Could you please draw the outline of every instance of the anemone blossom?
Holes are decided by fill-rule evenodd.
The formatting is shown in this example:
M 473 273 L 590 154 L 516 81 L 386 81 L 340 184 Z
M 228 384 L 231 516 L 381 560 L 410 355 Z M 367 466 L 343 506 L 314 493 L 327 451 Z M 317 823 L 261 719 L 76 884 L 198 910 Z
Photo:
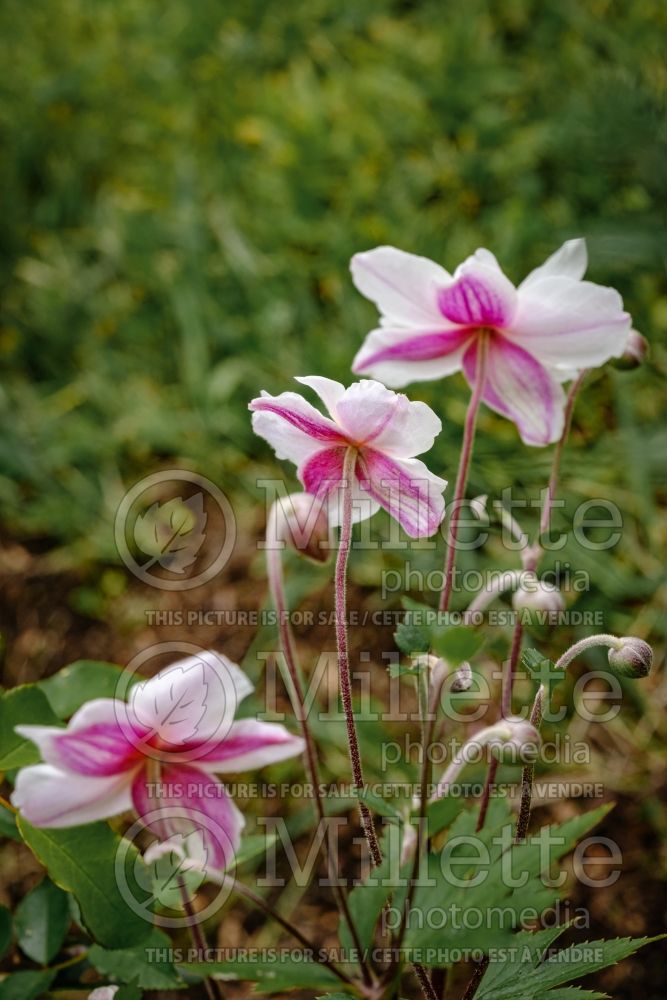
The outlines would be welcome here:
M 44 762 L 19 770 L 12 801 L 30 823 L 40 827 L 68 827 L 106 818 L 131 809 L 161 839 L 193 830 L 200 831 L 207 857 L 207 870 L 222 871 L 229 866 L 239 845 L 244 819 L 215 773 L 232 773 L 266 766 L 303 752 L 304 742 L 281 725 L 246 719 L 233 721 L 238 703 L 252 690 L 252 684 L 240 668 L 221 655 L 210 651 L 176 662 L 152 678 L 131 688 L 129 700 L 102 698 L 87 702 L 75 713 L 66 728 L 34 725 L 19 725 L 16 731 L 36 744 Z
M 584 239 L 569 240 L 516 288 L 503 273 L 493 253 L 480 248 L 457 268 L 453 276 L 435 262 L 385 245 L 354 256 L 350 265 L 355 286 L 379 307 L 380 326 L 369 333 L 353 362 L 353 372 L 368 374 L 395 388 L 417 381 L 438 379 L 461 370 L 471 386 L 477 378 L 482 335 L 486 341 L 485 381 L 482 397 L 488 406 L 513 421 L 526 445 L 544 446 L 562 435 L 565 399 L 562 384 L 580 370 L 598 365 L 623 354 L 632 325 L 618 291 L 583 280 L 588 261 Z
M 250 403 L 254 431 L 270 443 L 279 459 L 287 459 L 295 463 L 300 481 L 309 493 L 327 500 L 331 524 L 341 524 L 341 487 L 346 477 L 346 456 L 352 472 L 350 487 L 353 499 L 353 516 L 356 521 L 366 519 L 383 507 L 398 521 L 410 537 L 431 536 L 437 529 L 444 515 L 443 491 L 447 482 L 436 476 L 415 456 L 429 449 L 441 428 L 441 421 L 425 403 L 412 401 L 372 380 L 363 380 L 345 388 L 342 384 L 324 377 L 310 376 L 296 379 L 315 391 L 329 412 L 326 417 L 299 394 L 287 391 L 275 397 L 264 392 Z

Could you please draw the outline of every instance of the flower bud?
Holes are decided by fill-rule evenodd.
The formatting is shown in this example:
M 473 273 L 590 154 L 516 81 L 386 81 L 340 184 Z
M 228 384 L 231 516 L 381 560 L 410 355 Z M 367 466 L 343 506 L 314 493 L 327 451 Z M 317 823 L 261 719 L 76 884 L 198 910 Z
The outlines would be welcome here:
M 431 672 L 431 683 L 434 689 L 439 691 L 452 670 L 451 665 L 444 659 L 429 655 L 425 657 Z M 449 689 L 452 693 L 459 693 L 469 690 L 472 685 L 472 670 L 469 662 L 463 661 L 454 671 Z
M 645 337 L 633 329 L 630 331 L 624 352 L 614 363 L 616 367 L 622 370 L 631 370 L 641 366 L 648 356 L 649 350 L 649 344 Z
M 467 691 L 471 688 L 473 681 L 472 670 L 469 662 L 465 661 L 460 664 L 455 673 L 452 681 L 450 690 L 454 693 L 458 693 Z
M 325 502 L 311 494 L 299 492 L 278 499 L 275 503 L 276 527 L 276 540 L 282 541 L 304 555 L 316 561 L 327 562 L 330 552 L 329 541 L 329 525 Z
M 611 667 L 619 675 L 632 678 L 641 678 L 647 676 L 650 672 L 653 659 L 653 652 L 651 647 L 647 642 L 635 637 L 624 637 L 619 640 L 619 646 L 608 650 L 608 660 Z
M 489 746 L 494 757 L 503 763 L 532 763 L 537 757 L 541 744 L 541 740 L 538 730 L 528 721 L 518 717 L 508 717 L 494 726 L 495 731 L 493 739 L 489 741 Z
M 512 598 L 512 605 L 515 611 L 559 613 L 564 610 L 565 606 L 562 596 L 558 588 L 554 585 L 538 579 L 534 573 L 526 573 L 522 575 L 521 581 Z

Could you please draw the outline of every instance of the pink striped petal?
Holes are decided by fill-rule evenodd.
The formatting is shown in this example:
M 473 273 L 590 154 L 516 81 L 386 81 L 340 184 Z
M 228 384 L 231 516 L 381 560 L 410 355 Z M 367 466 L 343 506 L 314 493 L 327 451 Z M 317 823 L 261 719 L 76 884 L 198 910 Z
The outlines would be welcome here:
M 382 453 L 365 447 L 359 454 L 357 473 L 361 485 L 375 501 L 387 510 L 401 525 L 406 534 L 414 538 L 427 537 L 435 533 L 444 516 L 445 505 L 442 493 L 447 484 L 444 480 L 432 474 L 422 462 L 414 458 L 397 461 Z
M 393 387 L 402 387 L 416 381 L 438 379 L 460 370 L 464 350 L 473 335 L 469 329 L 460 327 L 444 330 L 425 330 L 385 327 L 381 327 L 370 332 L 354 359 L 353 368 L 354 373 L 366 373 Z
M 134 766 L 139 757 L 135 742 L 125 734 L 117 718 L 117 703 L 112 699 L 95 699 L 78 710 L 70 721 L 67 728 L 25 725 L 16 727 L 17 731 L 37 745 L 45 762 L 72 774 L 91 776 L 104 776 L 118 774 Z
M 361 380 L 348 388 L 336 408 L 336 416 L 351 440 L 364 447 L 370 446 L 395 458 L 410 458 L 431 448 L 436 437 L 443 427 L 440 420 L 427 404 L 418 401 L 412 402 L 403 394 L 396 393 L 375 380 Z
M 440 291 L 438 299 L 442 314 L 450 321 L 466 326 L 504 328 L 510 324 L 516 310 L 517 294 L 514 287 L 497 266 L 488 263 L 482 264 L 476 258 L 469 262 L 465 262 L 456 272 L 455 279 L 449 286 Z
M 524 442 L 529 445 L 543 446 L 558 440 L 562 434 L 565 397 L 561 384 L 531 355 L 501 335 L 489 337 L 486 382 L 483 397 L 486 404 L 515 423 Z M 474 386 L 477 368 L 478 342 L 474 342 L 463 357 L 464 373 L 469 383 Z
M 299 478 L 307 492 L 320 497 L 327 496 L 339 487 L 342 480 L 346 447 L 336 447 L 319 451 L 310 457 L 298 470 Z
M 426 258 L 404 252 L 390 246 L 383 246 L 354 256 L 351 262 L 352 278 L 359 291 L 377 305 L 382 315 L 395 324 L 427 327 L 440 319 L 438 305 L 438 290 L 452 281 L 450 275 L 441 266 Z
M 244 824 L 244 819 L 222 784 L 200 768 L 183 765 L 171 765 L 162 768 L 158 780 L 149 780 L 145 769 L 137 775 L 132 786 L 132 799 L 134 808 L 141 822 L 162 841 L 178 834 L 186 836 L 194 832 L 201 833 L 207 856 L 205 866 L 208 871 L 221 872 L 232 865 Z
M 86 777 L 63 771 L 49 764 L 40 764 L 22 769 L 18 772 L 15 788 L 11 798 L 13 804 L 29 822 L 38 827 L 60 828 L 88 823 L 116 815 L 132 808 L 131 785 L 135 771 L 131 770 L 118 775 L 102 777 Z
M 580 369 L 597 366 L 623 353 L 631 326 L 631 318 L 623 309 L 622 298 L 616 290 L 585 281 L 577 281 L 567 277 L 548 276 L 536 279 L 520 289 L 518 310 L 507 335 L 514 342 L 527 350 L 546 366 L 551 367 Z
M 290 733 L 283 725 L 257 721 L 250 718 L 234 722 L 225 740 L 211 747 L 198 763 L 209 771 L 221 773 L 237 772 L 267 766 L 302 753 L 305 746 L 303 739 Z
M 333 421 L 325 417 L 314 407 L 298 394 L 290 392 L 286 392 L 274 397 L 264 393 L 249 404 L 249 408 L 253 411 L 252 422 L 255 433 L 264 438 L 274 449 L 278 458 L 291 461 L 298 465 L 326 444 L 341 443 L 343 439 L 340 430 Z

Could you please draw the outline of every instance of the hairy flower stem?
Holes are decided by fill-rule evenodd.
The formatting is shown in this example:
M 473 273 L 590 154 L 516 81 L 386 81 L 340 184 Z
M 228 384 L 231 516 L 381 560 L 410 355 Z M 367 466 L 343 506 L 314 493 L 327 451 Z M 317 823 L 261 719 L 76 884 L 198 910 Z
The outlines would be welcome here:
M 534 767 L 531 763 L 523 767 L 520 805 L 515 840 L 519 842 L 525 839 L 529 823 L 531 810 Z M 597 646 L 604 646 L 614 648 L 619 644 L 619 638 L 609 634 L 599 634 L 582 639 L 569 648 L 556 662 L 554 666 L 554 672 L 564 670 L 579 654 L 587 649 Z M 549 695 L 546 686 L 541 684 L 535 696 L 531 712 L 530 721 L 539 731 L 542 720 L 544 698 Z
M 271 595 L 278 619 L 279 637 L 287 670 L 283 674 L 283 679 L 305 743 L 305 760 L 309 778 L 314 790 L 314 799 L 319 822 L 326 833 L 323 843 L 330 882 L 337 906 L 347 925 L 358 954 L 365 983 L 370 983 L 370 977 L 364 957 L 362 945 L 349 909 L 346 892 L 338 883 L 338 867 L 336 861 L 336 845 L 324 807 L 322 788 L 315 743 L 308 720 L 301 671 L 293 633 L 289 620 L 289 611 L 286 599 L 281 551 L 277 546 L 277 503 L 270 512 L 267 536 L 272 547 L 267 548 L 267 573 Z
M 202 960 L 207 950 L 207 943 L 202 929 L 199 923 L 185 882 L 179 878 L 178 885 L 184 911 L 188 919 L 188 928 L 194 946 Z M 211 977 L 206 976 L 202 981 L 209 1000 L 224 1000 L 224 993 L 219 982 Z
M 342 520 L 335 570 L 335 615 L 336 635 L 341 694 L 346 723 L 350 759 L 354 788 L 361 793 L 364 788 L 363 772 L 352 699 L 352 684 L 348 645 L 346 597 L 347 567 L 352 535 L 352 486 L 356 455 L 354 449 L 348 447 L 344 462 L 342 486 Z M 378 866 L 383 858 L 371 814 L 365 802 L 360 797 L 359 807 L 363 829 L 366 837 L 373 865 Z
M 587 373 L 583 370 L 572 383 L 568 392 L 564 413 L 564 424 L 562 434 L 555 447 L 549 480 L 540 518 L 539 538 L 541 539 L 549 530 L 552 507 L 557 487 L 563 451 L 569 434 L 576 397 Z M 517 614 L 513 634 L 511 652 L 503 678 L 501 701 L 501 709 L 504 717 L 511 713 L 511 702 L 514 679 L 520 655 L 523 627 Z M 534 765 L 525 765 L 523 771 L 520 811 L 520 823 L 527 828 L 530 811 Z M 478 832 L 483 827 L 488 807 L 491 789 L 496 777 L 498 762 L 494 760 L 489 766 L 481 803 L 477 827 Z M 537 570 L 542 551 L 539 543 L 533 546 L 524 564 L 525 571 L 533 572 Z M 527 808 L 527 813 L 523 822 L 521 818 Z
M 452 503 L 452 510 L 447 551 L 444 572 L 444 580 L 440 598 L 439 611 L 447 612 L 453 587 L 460 509 L 465 493 L 473 448 L 478 411 L 482 400 L 486 379 L 488 344 L 489 333 L 484 332 L 480 335 L 479 342 L 476 378 L 466 413 L 462 446 Z
M 187 887 L 183 879 L 178 879 L 178 886 L 184 911 L 188 919 L 188 931 L 194 947 L 200 955 L 205 955 L 207 948 L 207 944 L 204 932 L 200 925 Z M 204 976 L 203 985 L 209 1000 L 225 1000 L 221 984 L 210 977 Z M 149 781 L 156 787 L 160 784 L 162 771 L 161 762 L 155 759 L 148 759 L 147 764 L 147 773 Z M 163 822 L 165 840 L 174 835 L 174 831 L 168 819 Z

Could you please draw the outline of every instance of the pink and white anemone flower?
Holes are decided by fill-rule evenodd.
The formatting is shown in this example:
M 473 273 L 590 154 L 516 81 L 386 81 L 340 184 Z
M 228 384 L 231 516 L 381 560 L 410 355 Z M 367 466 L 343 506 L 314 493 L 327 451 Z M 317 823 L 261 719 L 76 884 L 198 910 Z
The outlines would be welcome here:
M 435 413 L 424 402 L 410 401 L 405 395 L 395 393 L 376 381 L 362 380 L 346 388 L 340 383 L 318 375 L 295 379 L 316 392 L 328 411 L 326 417 L 298 393 L 286 392 L 274 397 L 265 392 L 250 403 L 254 431 L 270 443 L 279 458 L 296 463 L 299 479 L 310 494 L 327 501 L 330 523 L 337 526 L 342 520 L 341 486 L 346 475 L 345 468 L 352 469 L 350 488 L 352 493 L 353 520 L 358 521 L 371 517 L 382 506 L 397 520 L 410 537 L 432 536 L 443 519 L 445 507 L 442 492 L 448 483 L 430 472 L 424 463 L 414 457 L 430 448 L 442 425 Z
M 234 721 L 237 705 L 254 687 L 239 667 L 220 654 L 209 651 L 178 661 L 150 679 L 131 687 L 127 703 L 119 698 L 99 698 L 86 703 L 75 713 L 66 728 L 34 725 L 16 726 L 17 732 L 37 744 L 44 763 L 20 769 L 11 801 L 31 824 L 41 827 L 69 827 L 107 818 L 131 809 L 160 840 L 198 830 L 203 838 L 207 872 L 222 872 L 232 863 L 245 821 L 225 788 L 214 775 L 260 768 L 302 753 L 305 742 L 281 725 L 246 719 Z
M 385 246 L 354 255 L 350 265 L 355 286 L 379 307 L 380 327 L 371 331 L 353 361 L 353 372 L 368 374 L 395 388 L 417 381 L 438 379 L 462 370 L 469 384 L 475 384 L 481 334 L 486 333 L 488 351 L 483 399 L 490 408 L 514 421 L 525 444 L 543 446 L 560 439 L 563 428 L 565 397 L 561 384 L 583 369 L 596 366 L 623 354 L 632 326 L 617 290 L 582 280 L 588 263 L 584 239 L 569 240 L 516 288 L 503 273 L 493 253 L 480 248 L 457 268 L 453 276 L 434 261 Z

